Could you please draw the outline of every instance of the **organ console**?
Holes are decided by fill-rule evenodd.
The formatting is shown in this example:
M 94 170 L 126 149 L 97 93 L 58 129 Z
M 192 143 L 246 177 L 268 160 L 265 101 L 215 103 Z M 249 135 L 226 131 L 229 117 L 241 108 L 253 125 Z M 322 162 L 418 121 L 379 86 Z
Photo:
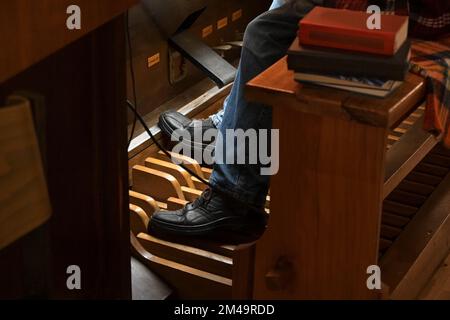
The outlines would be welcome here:
M 425 87 L 423 79 L 410 73 L 403 85 L 389 97 L 381 99 L 331 89 L 297 84 L 283 59 L 248 83 L 245 98 L 272 105 L 273 127 L 280 130 L 280 172 L 273 177 L 265 208 L 270 220 L 264 234 L 219 234 L 206 238 L 159 238 L 146 232 L 153 212 L 177 209 L 196 199 L 206 188 L 203 183 L 175 164 L 139 128 L 126 155 L 126 47 L 125 12 L 129 9 L 131 39 L 134 49 L 127 59 L 134 62 L 140 110 L 151 124 L 160 111 L 175 107 L 189 117 L 204 118 L 218 111 L 230 90 L 231 64 L 220 58 L 223 68 L 205 68 L 204 59 L 195 53 L 200 38 L 211 47 L 235 42 L 249 21 L 269 6 L 270 1 L 207 1 L 180 1 L 77 1 L 83 12 L 82 30 L 63 30 L 69 1 L 48 1 L 43 5 L 31 0 L 19 0 L 0 3 L 0 42 L 2 46 L 0 65 L 0 106 L 10 95 L 23 94 L 33 107 L 44 105 L 37 131 L 51 206 L 42 222 L 50 220 L 27 234 L 10 237 L 15 242 L 0 250 L 0 298 L 10 298 L 127 299 L 135 298 L 224 299 L 387 299 L 450 298 L 436 288 L 437 277 L 449 277 L 448 273 L 438 272 L 450 253 L 450 151 L 440 145 L 440 139 L 423 130 Z M 179 83 L 169 83 L 173 50 L 178 50 L 192 64 L 187 64 L 188 75 Z M 66 287 L 67 267 L 78 264 L 83 272 L 83 291 L 70 290 Z M 213 170 L 184 155 L 170 154 L 207 181 Z M 366 284 L 373 266 L 381 267 L 382 289 L 371 290 Z M 159 142 L 166 143 L 157 126 L 151 128 Z M 6 167 L 0 154 L 0 180 Z M 196 38 L 194 48 L 185 45 L 192 36 Z M 221 88 L 202 78 L 205 73 Z M 128 97 L 131 93 L 132 79 L 128 76 Z M 183 8 L 171 19 L 167 19 L 176 8 Z M 208 58 L 219 59 L 208 50 Z

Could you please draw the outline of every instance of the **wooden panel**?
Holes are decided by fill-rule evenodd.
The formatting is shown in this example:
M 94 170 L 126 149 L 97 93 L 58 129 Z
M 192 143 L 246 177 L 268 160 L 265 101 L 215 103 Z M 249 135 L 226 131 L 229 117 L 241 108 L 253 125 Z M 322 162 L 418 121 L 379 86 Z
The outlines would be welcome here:
M 374 298 L 375 294 L 366 288 L 367 267 L 377 263 L 379 230 L 381 213 L 381 189 L 383 177 L 385 146 L 385 129 L 365 126 L 357 123 L 300 113 L 281 105 L 274 105 L 274 128 L 280 128 L 280 171 L 271 180 L 271 215 L 267 231 L 257 243 L 255 262 L 254 299 L 309 299 Z M 285 280 L 286 287 L 276 290 L 269 289 L 266 282 L 266 276 L 283 256 L 292 264 L 292 275 Z M 295 141 L 296 147 L 292 149 L 292 141 Z M 295 186 L 290 189 L 285 185 Z
M 53 212 L 48 224 L 49 232 L 49 263 L 48 274 L 42 274 L 42 278 L 49 277 L 49 289 L 45 297 L 60 299 L 126 299 L 131 297 L 130 270 L 129 234 L 126 143 L 125 76 L 125 64 L 124 19 L 118 17 L 48 58 L 0 85 L 0 100 L 18 90 L 35 92 L 45 97 L 46 131 L 45 137 L 47 173 L 47 181 Z M 79 265 L 82 271 L 83 290 L 67 290 L 67 267 L 74 264 Z M 9 268 L 8 263 L 18 267 L 24 262 L 20 259 L 2 260 L 0 267 L 0 283 L 5 284 L 15 268 Z M 20 13 L 20 17 L 6 17 L 7 22 L 13 19 L 14 23 L 35 24 L 39 31 L 39 23 L 46 23 L 37 10 L 30 21 L 25 7 L 25 13 Z M 1 1 L 2 5 L 15 7 L 30 2 L 34 8 L 50 8 L 55 1 Z M 10 26 L 1 28 L 2 37 L 5 31 L 14 29 Z M 8 286 L 2 285 L 0 291 L 8 291 Z M 35 264 L 46 256 L 36 257 Z M 9 14 L 0 9 L 0 15 Z M 45 37 L 53 37 L 51 31 Z M 2 39 L 2 43 L 14 43 Z M 21 60 L 18 53 L 12 54 Z M 2 17 L 0 24 L 6 22 Z M 38 43 L 41 47 L 47 43 Z
M 66 22 L 68 15 L 65 11 L 74 1 L 66 0 L 47 0 L 43 1 L 27 0 L 16 0 L 14 1 L 2 1 L 0 5 L 0 42 L 2 46 L 0 65 L 0 83 L 10 78 L 53 53 L 85 35 L 118 15 L 137 2 L 137 0 L 123 0 L 119 1 L 101 0 L 80 0 L 75 3 L 81 8 L 82 20 L 82 29 L 73 31 L 67 29 Z
M 9 107 L 0 107 L 0 250 L 44 223 L 50 216 L 51 210 L 48 192 L 41 161 L 41 156 L 34 128 L 30 104 L 27 100 L 19 97 L 11 97 Z
M 233 299 L 243 300 L 247 300 L 252 298 L 253 286 L 254 268 L 255 268 L 254 262 L 255 248 L 255 243 L 245 244 L 238 246 L 234 252 L 233 257 L 233 273 L 232 277 L 233 281 L 232 296 Z

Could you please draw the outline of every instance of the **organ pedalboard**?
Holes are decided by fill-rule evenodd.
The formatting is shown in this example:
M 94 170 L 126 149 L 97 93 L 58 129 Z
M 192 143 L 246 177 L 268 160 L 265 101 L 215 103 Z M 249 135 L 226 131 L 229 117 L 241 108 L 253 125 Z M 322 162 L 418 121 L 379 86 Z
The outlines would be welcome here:
M 216 241 L 212 239 L 182 239 L 178 242 L 162 240 L 147 233 L 147 226 L 151 216 L 156 210 L 176 210 L 199 197 L 207 187 L 196 178 L 191 176 L 182 168 L 174 164 L 164 153 L 160 151 L 147 158 L 143 164 L 134 166 L 132 170 L 133 187 L 130 193 L 130 205 L 132 240 L 135 252 L 157 273 L 175 288 L 180 298 L 217 299 L 228 299 L 232 297 L 232 285 L 233 273 L 237 272 L 236 264 L 248 271 L 250 260 L 248 260 L 252 247 L 251 243 L 242 244 L 239 237 L 229 243 Z M 194 160 L 187 157 L 172 153 L 172 157 L 183 163 L 201 177 L 208 180 L 212 170 L 201 166 Z M 270 196 L 267 196 L 266 211 L 269 212 Z

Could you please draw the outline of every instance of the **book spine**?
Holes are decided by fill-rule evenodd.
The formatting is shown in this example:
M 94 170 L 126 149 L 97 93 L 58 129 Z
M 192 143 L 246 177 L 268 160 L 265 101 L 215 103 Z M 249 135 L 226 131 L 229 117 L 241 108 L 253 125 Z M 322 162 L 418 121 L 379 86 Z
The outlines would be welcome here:
M 360 77 L 368 77 L 368 76 L 385 80 L 403 81 L 409 68 L 409 64 L 407 63 L 400 65 L 389 65 L 365 63 L 363 69 L 352 63 L 344 62 L 324 63 L 319 58 L 311 57 L 296 57 L 288 56 L 288 69 L 298 72 L 332 76 L 340 75 Z M 330 59 L 329 62 L 334 61 Z
M 334 28 L 324 26 L 320 26 L 304 23 L 300 23 L 300 27 L 298 35 L 300 43 L 304 45 L 310 45 L 354 51 L 378 54 L 387 56 L 391 56 L 395 54 L 395 35 L 388 33 L 383 33 L 359 30 L 353 30 Z

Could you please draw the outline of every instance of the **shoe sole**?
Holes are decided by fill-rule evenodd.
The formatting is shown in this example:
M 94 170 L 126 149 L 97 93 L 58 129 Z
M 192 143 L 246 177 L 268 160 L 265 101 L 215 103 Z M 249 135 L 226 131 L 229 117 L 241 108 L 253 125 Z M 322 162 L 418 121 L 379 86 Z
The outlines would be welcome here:
M 160 128 L 168 137 L 172 138 L 173 135 L 177 141 L 173 141 L 175 142 L 178 141 L 183 144 L 183 145 L 192 147 L 195 149 L 201 149 L 202 151 L 206 149 L 214 148 L 214 144 L 212 147 L 210 144 L 199 143 L 195 141 L 191 140 L 184 140 L 180 141 L 180 137 L 176 136 L 174 136 L 174 131 L 171 127 L 164 119 L 165 118 L 160 118 L 158 124 Z M 215 149 L 213 149 L 209 151 L 213 151 Z
M 222 218 L 209 223 L 195 226 L 182 226 L 154 220 L 149 223 L 149 232 L 159 234 L 163 234 L 183 236 L 204 236 L 213 234 L 219 231 L 228 231 L 237 232 L 256 227 L 261 225 L 261 222 L 254 219 L 249 219 L 238 217 L 225 217 L 227 218 Z

